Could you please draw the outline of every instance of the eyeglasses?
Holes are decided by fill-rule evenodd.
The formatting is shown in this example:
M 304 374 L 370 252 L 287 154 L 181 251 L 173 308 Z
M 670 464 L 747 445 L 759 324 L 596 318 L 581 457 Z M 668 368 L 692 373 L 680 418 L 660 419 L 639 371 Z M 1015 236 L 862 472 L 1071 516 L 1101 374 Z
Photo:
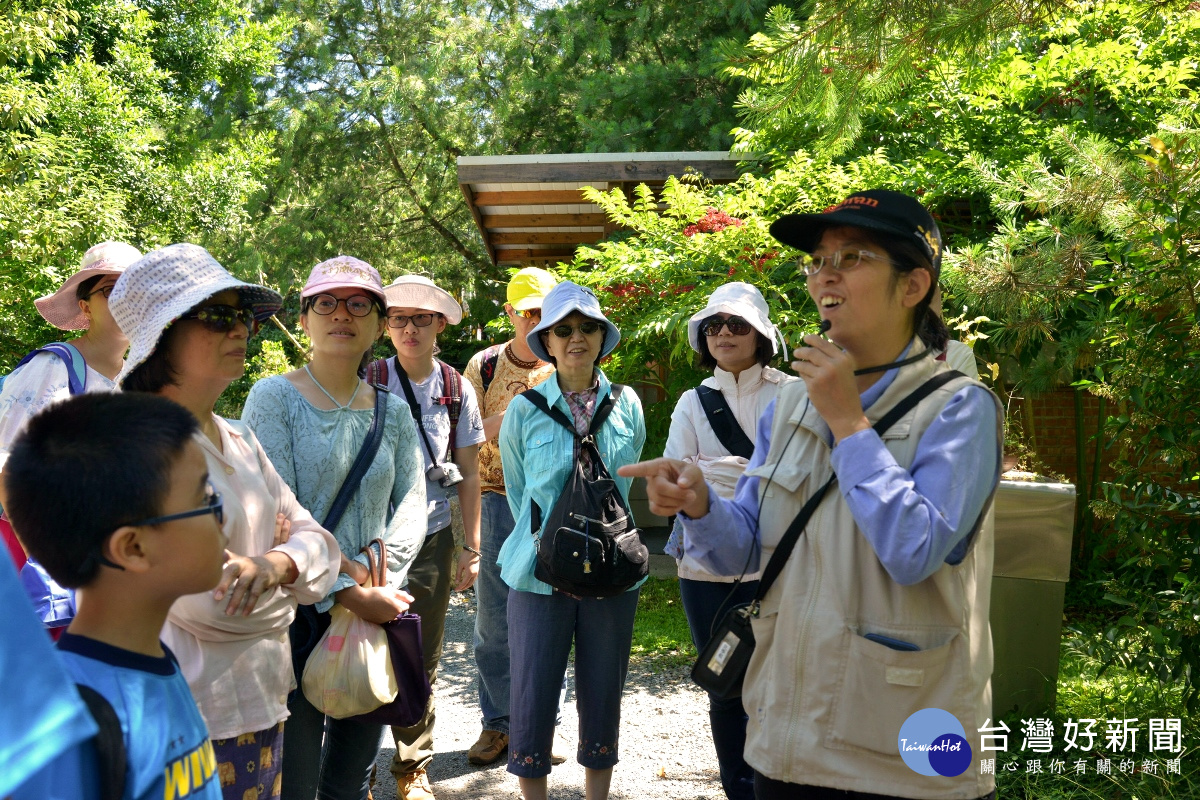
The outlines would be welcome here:
M 442 315 L 439 313 L 422 313 L 411 315 L 396 315 L 387 317 L 387 325 L 392 328 L 401 329 L 407 326 L 411 320 L 413 325 L 419 328 L 430 326 L 436 318 Z
M 221 494 L 208 484 L 204 506 L 192 510 L 141 520 L 130 525 L 134 527 L 158 525 L 173 521 L 210 514 L 215 515 L 218 526 L 224 523 L 223 503 Z
M 107 286 L 96 289 L 87 295 L 85 299 L 90 299 L 95 295 L 99 294 L 108 299 L 111 295 L 112 292 L 115 287 L 115 283 Z
M 542 315 L 541 308 L 535 309 L 528 309 L 516 311 L 517 314 L 527 320 L 540 320 Z
M 831 266 L 835 272 L 844 272 L 859 266 L 864 260 L 886 260 L 886 256 L 864 249 L 857 250 L 847 250 L 828 255 L 808 255 L 801 258 L 799 262 L 800 268 L 807 277 L 816 276 L 824 267 Z
M 323 316 L 334 314 L 340 304 L 344 303 L 347 311 L 352 316 L 361 318 L 369 315 L 376 305 L 371 298 L 364 295 L 353 295 L 348 298 L 340 299 L 328 294 L 319 294 L 309 298 L 309 307 L 316 313 Z
M 585 336 L 594 334 L 601 329 L 602 324 L 595 321 L 586 321 L 574 326 L 566 324 L 555 325 L 551 330 L 556 337 L 566 339 L 571 337 L 576 329 Z
M 223 304 L 202 307 L 184 315 L 179 319 L 199 321 L 207 330 L 216 333 L 229 333 L 239 322 L 244 324 L 252 337 L 257 331 L 259 327 L 252 308 L 240 308 Z
M 700 331 L 705 336 L 716 336 L 720 334 L 722 327 L 727 327 L 731 335 L 740 336 L 750 333 L 752 329 L 751 324 L 742 318 L 735 316 L 724 318 L 717 316 L 713 316 L 701 322 Z

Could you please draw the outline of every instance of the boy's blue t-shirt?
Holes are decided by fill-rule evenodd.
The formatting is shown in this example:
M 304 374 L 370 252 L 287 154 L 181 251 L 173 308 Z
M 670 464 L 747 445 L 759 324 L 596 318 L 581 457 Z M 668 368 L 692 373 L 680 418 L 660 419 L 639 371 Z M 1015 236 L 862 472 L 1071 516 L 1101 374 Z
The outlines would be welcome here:
M 172 653 L 164 647 L 166 657 L 156 658 L 118 648 L 86 637 L 65 633 L 57 644 L 69 674 L 76 682 L 92 687 L 110 702 L 121 722 L 127 753 L 125 800 L 220 800 L 222 794 L 216 760 L 206 727 Z M 92 799 L 99 795 L 99 775 L 94 748 L 90 740 L 71 749 L 14 795 L 14 800 L 37 797 L 78 797 Z M 58 775 L 70 775 L 77 767 L 84 776 L 84 786 L 62 787 Z

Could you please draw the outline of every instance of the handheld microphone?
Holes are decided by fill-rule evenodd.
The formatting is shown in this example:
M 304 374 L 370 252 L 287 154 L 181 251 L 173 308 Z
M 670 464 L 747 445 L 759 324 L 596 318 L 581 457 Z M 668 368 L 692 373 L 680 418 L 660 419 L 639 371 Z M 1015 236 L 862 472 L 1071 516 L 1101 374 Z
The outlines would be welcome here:
M 823 336 L 828 332 L 831 327 L 831 321 L 827 319 L 823 319 L 820 323 L 818 333 Z

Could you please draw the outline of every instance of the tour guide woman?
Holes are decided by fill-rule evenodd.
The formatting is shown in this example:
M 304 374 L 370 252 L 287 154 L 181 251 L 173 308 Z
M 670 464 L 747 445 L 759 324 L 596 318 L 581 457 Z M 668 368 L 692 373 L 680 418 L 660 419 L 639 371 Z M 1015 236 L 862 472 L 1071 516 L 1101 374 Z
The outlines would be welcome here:
M 940 264 L 940 235 L 931 217 L 914 199 L 888 190 L 858 192 L 822 214 L 785 215 L 770 227 L 773 237 L 808 254 L 800 263 L 830 339 L 807 335 L 792 364 L 803 380 L 785 386 L 759 422 L 754 453 L 731 501 L 710 492 L 697 466 L 663 458 L 622 469 L 622 475 L 647 477 L 651 509 L 661 514 L 681 513 L 687 533 L 687 553 L 720 574 L 737 573 L 758 545 L 762 553 L 750 566 L 765 565 L 801 506 L 832 476 L 836 480 L 812 516 L 752 622 L 756 645 L 745 679 L 742 698 L 749 715 L 745 758 L 754 769 L 757 798 L 975 798 L 992 796 L 994 776 L 981 774 L 979 732 L 990 716 L 992 655 L 988 618 L 992 560 L 990 502 L 1000 474 L 1000 403 L 977 381 L 958 376 L 926 397 L 880 437 L 871 427 L 891 408 L 947 366 L 931 357 L 945 346 L 948 332 L 928 307 Z M 908 717 L 925 709 L 943 709 L 957 720 L 960 730 L 924 731 L 909 738 L 962 734 L 972 752 L 966 761 L 935 773 L 924 750 L 900 755 L 897 740 Z
M 508 771 L 519 776 L 521 793 L 526 800 L 546 800 L 559 691 L 573 639 L 575 644 L 576 690 L 580 724 L 577 760 L 585 769 L 585 799 L 607 799 L 612 770 L 616 762 L 621 702 L 640 584 L 611 598 L 577 597 L 555 589 L 534 577 L 538 546 L 531 524 L 533 502 L 546 514 L 554 507 L 574 465 L 574 440 L 568 430 L 520 395 L 508 407 L 499 436 L 507 496 L 516 524 L 497 557 L 502 577 L 511 588 L 508 605 L 511 664 L 511 709 Z M 603 314 L 594 293 L 569 281 L 557 284 L 543 299 L 541 322 L 526 336 L 530 348 L 539 359 L 555 364 L 556 374 L 532 389 L 575 422 L 576 430 L 585 434 L 597 407 L 610 393 L 612 385 L 596 364 L 616 347 L 621 333 Z M 628 387 L 620 393 L 595 440 L 608 471 L 637 462 L 646 436 L 640 401 Z M 630 480 L 614 478 L 627 504 Z
M 224 498 L 228 551 L 222 578 L 214 592 L 184 596 L 173 603 L 161 637 L 177 658 L 211 736 L 225 799 L 278 795 L 286 698 L 294 683 L 288 632 L 299 603 L 317 603 L 330 592 L 344 563 L 335 539 L 306 511 L 274 468 L 248 426 L 218 417 L 213 410 L 222 392 L 244 372 L 248 338 L 283 304 L 277 292 L 235 279 L 203 248 L 193 244 L 175 244 L 150 253 L 129 267 L 117 281 L 109 301 L 112 314 L 132 344 L 119 380 L 123 390 L 156 393 L 185 406 L 200 422 L 196 440 L 205 453 L 213 486 Z

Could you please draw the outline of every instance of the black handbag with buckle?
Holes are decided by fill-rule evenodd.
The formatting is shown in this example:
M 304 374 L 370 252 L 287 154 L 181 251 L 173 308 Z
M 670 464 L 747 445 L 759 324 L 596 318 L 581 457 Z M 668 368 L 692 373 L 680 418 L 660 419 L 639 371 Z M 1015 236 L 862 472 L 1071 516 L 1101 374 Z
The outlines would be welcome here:
M 611 597 L 626 591 L 648 574 L 648 551 L 614 480 L 605 465 L 595 442 L 595 435 L 613 409 L 613 398 L 618 397 L 623 387 L 613 384 L 610 394 L 597 406 L 586 437 L 579 436 L 572 421 L 560 410 L 549 406 L 543 396 L 530 389 L 521 395 L 570 431 L 574 439 L 574 466 L 564 489 L 546 517 L 539 539 L 535 577 L 559 590 L 583 597 Z M 534 504 L 531 525 L 535 537 L 541 524 L 539 508 Z

